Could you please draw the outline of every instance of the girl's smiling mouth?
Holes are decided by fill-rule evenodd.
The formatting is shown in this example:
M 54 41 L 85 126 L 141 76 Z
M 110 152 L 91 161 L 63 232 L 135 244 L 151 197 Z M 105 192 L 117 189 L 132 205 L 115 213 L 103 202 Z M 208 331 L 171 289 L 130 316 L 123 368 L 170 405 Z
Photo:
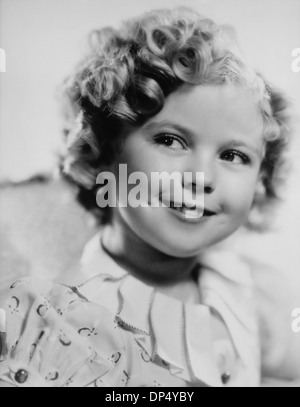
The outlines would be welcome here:
M 165 202 L 160 198 L 161 205 L 166 208 L 173 214 L 178 218 L 186 222 L 195 223 L 201 223 L 209 219 L 213 216 L 218 213 L 207 210 L 203 207 L 197 207 L 196 205 L 193 207 L 188 207 L 183 203 L 181 206 L 175 205 L 175 201 Z

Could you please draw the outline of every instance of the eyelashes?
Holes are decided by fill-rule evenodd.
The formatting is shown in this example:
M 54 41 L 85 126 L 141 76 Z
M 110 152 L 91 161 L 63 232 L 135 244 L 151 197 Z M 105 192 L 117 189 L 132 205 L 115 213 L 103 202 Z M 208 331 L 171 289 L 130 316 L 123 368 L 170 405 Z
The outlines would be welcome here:
M 251 163 L 251 160 L 249 156 L 245 154 L 240 151 L 236 150 L 228 150 L 221 154 L 220 158 L 225 161 L 227 161 L 233 164 L 241 164 L 246 165 Z
M 167 133 L 163 133 L 154 137 L 154 142 L 158 145 L 174 151 L 188 151 L 188 145 L 186 141 L 182 137 L 172 134 Z M 229 149 L 221 153 L 219 157 L 222 161 L 228 162 L 234 165 L 247 165 L 251 164 L 251 158 L 246 154 L 238 150 L 233 149 Z
M 159 135 L 155 137 L 155 143 L 177 151 L 183 150 L 187 150 L 187 144 L 181 137 L 174 135 L 166 133 Z

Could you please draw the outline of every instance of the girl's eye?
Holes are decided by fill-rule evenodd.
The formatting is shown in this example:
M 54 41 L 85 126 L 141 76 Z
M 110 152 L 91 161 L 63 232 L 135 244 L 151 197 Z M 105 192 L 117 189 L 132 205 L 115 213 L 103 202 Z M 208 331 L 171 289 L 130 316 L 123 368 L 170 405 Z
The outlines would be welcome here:
M 221 158 L 222 160 L 230 162 L 234 164 L 239 164 L 246 165 L 250 163 L 250 158 L 245 154 L 239 151 L 231 150 L 223 153 L 222 152 Z
M 179 137 L 174 135 L 167 134 L 163 134 L 163 135 L 158 136 L 155 140 L 156 143 L 177 151 L 186 149 L 186 145 L 184 141 Z

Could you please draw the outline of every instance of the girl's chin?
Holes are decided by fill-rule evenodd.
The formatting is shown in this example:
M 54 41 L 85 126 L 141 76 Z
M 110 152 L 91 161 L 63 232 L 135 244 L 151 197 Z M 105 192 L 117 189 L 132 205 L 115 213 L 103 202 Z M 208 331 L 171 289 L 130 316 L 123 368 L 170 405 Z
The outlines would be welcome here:
M 205 244 L 198 243 L 187 241 L 183 242 L 182 238 L 174 241 L 174 236 L 169 238 L 164 239 L 162 240 L 160 236 L 155 245 L 157 250 L 158 250 L 169 256 L 179 258 L 187 258 L 196 257 L 203 249 L 208 246 Z

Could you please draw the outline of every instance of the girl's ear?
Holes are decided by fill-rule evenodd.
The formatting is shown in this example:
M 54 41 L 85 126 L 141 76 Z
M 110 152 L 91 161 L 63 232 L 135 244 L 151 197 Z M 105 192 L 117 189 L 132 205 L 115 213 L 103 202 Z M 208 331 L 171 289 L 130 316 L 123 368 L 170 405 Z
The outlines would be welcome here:
M 265 173 L 261 172 L 258 177 L 256 186 L 252 206 L 248 218 L 247 226 L 257 231 L 265 229 L 267 219 L 266 218 L 264 210 L 264 205 L 266 201 L 266 189 L 264 181 L 265 177 Z
M 266 188 L 264 183 L 265 175 L 262 171 L 259 175 L 256 186 L 255 191 L 253 202 L 253 206 L 259 207 L 263 206 L 264 203 L 266 199 Z

